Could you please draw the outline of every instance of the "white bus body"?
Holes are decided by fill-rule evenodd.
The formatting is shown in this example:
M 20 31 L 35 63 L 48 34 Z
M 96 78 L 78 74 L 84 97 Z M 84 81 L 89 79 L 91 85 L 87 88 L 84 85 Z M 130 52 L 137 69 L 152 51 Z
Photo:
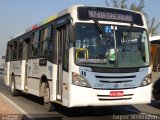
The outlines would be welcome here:
M 12 95 L 17 89 L 27 93 L 29 93 L 41 97 L 52 102 L 57 102 L 67 107 L 90 106 L 105 106 L 126 105 L 133 104 L 150 103 L 151 99 L 151 71 L 149 46 L 147 28 L 144 16 L 141 14 L 136 12 L 111 8 L 89 7 L 77 5 L 67 9 L 55 15 L 50 17 L 42 22 L 33 26 L 22 33 L 15 36 L 8 42 L 5 67 L 5 81 L 6 85 L 11 86 Z M 105 49 L 109 47 L 109 51 Z M 97 53 L 99 49 L 101 52 Z

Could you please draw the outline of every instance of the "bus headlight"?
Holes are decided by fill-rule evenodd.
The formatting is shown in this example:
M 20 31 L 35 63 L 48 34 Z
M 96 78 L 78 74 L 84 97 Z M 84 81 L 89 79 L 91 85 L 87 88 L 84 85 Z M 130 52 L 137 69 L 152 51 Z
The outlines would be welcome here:
M 145 76 L 142 82 L 141 83 L 140 87 L 148 85 L 151 83 L 152 83 L 152 77 L 150 73 L 149 75 Z
M 72 84 L 79 86 L 86 87 L 91 87 L 88 81 L 85 77 L 74 72 L 72 74 Z

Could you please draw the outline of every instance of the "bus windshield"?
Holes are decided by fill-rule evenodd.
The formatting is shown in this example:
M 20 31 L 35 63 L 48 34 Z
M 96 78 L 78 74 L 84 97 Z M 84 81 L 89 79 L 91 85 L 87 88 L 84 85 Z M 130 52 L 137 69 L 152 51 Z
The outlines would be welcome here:
M 116 25 L 116 26 L 112 25 L 100 24 L 101 29 L 99 29 L 99 26 L 93 23 L 87 24 L 89 23 L 77 23 L 76 26 L 76 43 L 75 50 L 76 48 L 75 55 L 76 65 L 87 66 L 99 67 L 116 68 L 120 68 L 139 67 L 143 67 L 148 66 L 150 62 L 149 51 L 148 39 L 147 32 L 145 29 L 136 27 L 126 26 L 120 26 Z

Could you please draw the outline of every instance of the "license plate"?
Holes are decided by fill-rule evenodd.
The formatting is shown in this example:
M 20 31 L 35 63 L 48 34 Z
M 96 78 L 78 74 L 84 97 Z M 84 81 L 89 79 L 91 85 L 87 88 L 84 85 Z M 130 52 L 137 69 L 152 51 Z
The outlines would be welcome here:
M 122 91 L 111 91 L 110 94 L 111 97 L 122 97 L 124 94 L 124 92 Z

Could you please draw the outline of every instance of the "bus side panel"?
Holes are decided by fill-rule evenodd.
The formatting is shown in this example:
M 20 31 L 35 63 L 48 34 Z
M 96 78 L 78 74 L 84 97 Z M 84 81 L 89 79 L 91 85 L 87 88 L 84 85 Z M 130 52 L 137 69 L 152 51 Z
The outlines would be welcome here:
M 5 70 L 4 77 L 4 81 L 7 86 L 10 86 L 10 62 L 5 62 Z
M 68 102 L 69 98 L 69 73 L 64 71 L 63 72 L 63 79 L 62 83 L 63 81 L 62 86 L 62 94 L 63 104 L 64 106 L 68 106 L 69 104 L 69 100 Z
M 40 84 L 40 76 L 41 78 L 40 74 L 40 70 L 41 71 L 45 72 L 45 70 L 39 67 L 39 59 L 30 59 L 28 60 L 27 77 L 28 78 L 27 81 L 28 93 L 33 94 L 37 96 L 41 95 L 39 94 Z
M 26 60 L 22 60 L 21 71 L 21 89 L 24 90 L 25 85 L 25 81 L 26 77 L 25 79 L 26 70 L 25 72 L 26 68 Z
M 42 75 L 45 75 L 47 78 L 49 84 L 50 92 L 50 96 L 51 98 L 49 99 L 53 100 L 53 82 L 51 81 L 53 81 L 52 77 L 53 79 L 53 74 L 57 73 L 52 71 L 54 71 L 53 68 L 53 64 L 45 60 L 47 59 L 43 58 L 39 58 L 37 59 L 29 59 L 28 62 L 28 66 L 27 70 L 28 70 L 27 76 L 28 78 L 27 80 L 28 92 L 35 95 L 40 96 L 41 80 Z M 40 62 L 41 60 L 42 62 L 42 63 Z M 43 63 L 47 62 L 46 63 L 46 64 Z
M 40 80 L 38 79 L 32 78 L 28 78 L 27 84 L 28 86 L 28 93 L 38 96 L 40 96 L 39 91 Z
M 53 93 L 56 92 L 52 89 L 54 89 L 53 81 L 57 80 L 52 78 L 54 77 L 52 76 L 55 76 L 56 72 L 55 72 L 53 63 L 52 63 L 48 61 L 47 60 L 47 64 L 46 68 L 47 66 L 46 71 L 46 76 L 48 80 L 50 91 L 50 101 L 51 101 L 55 100 L 53 96 L 57 93 Z M 42 72 L 42 74 L 43 74 L 43 73 Z
M 57 87 L 56 82 L 57 84 L 57 65 L 53 64 L 53 69 L 52 73 L 53 71 L 52 76 L 52 85 L 49 85 L 53 87 L 49 89 L 52 90 L 50 92 L 50 99 L 51 101 L 55 101 L 56 99 Z
M 12 75 L 13 73 L 15 80 L 15 82 L 16 86 L 15 84 L 16 88 L 17 89 L 22 90 L 21 85 L 21 71 L 22 61 L 11 61 L 10 70 L 10 75 Z

